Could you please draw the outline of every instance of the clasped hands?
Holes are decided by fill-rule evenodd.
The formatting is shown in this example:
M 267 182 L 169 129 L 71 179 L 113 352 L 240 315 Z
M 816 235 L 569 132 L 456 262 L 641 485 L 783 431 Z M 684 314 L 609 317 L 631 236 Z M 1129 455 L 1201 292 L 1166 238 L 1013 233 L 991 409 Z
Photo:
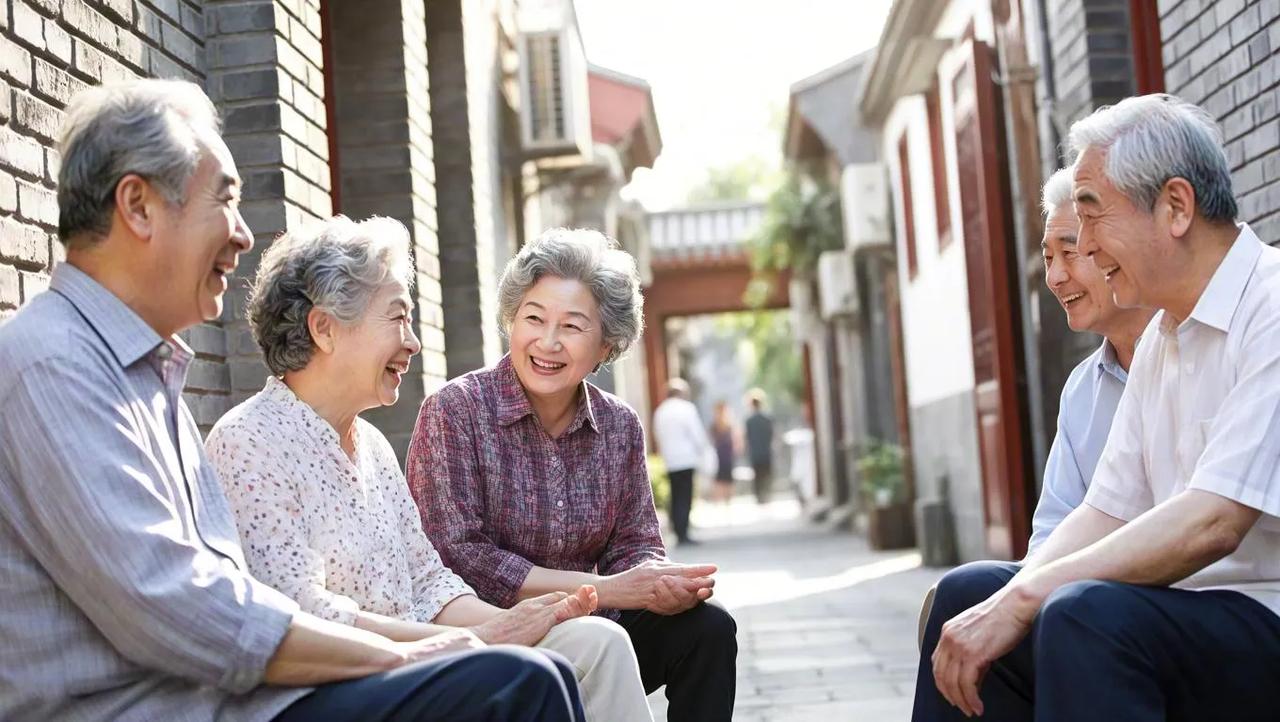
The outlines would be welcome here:
M 682 564 L 665 560 L 650 560 L 628 570 L 605 578 L 601 583 L 601 593 L 607 596 L 606 606 L 621 609 L 645 609 L 656 614 L 673 615 L 687 610 L 712 596 L 715 581 L 712 575 L 718 570 L 714 564 Z

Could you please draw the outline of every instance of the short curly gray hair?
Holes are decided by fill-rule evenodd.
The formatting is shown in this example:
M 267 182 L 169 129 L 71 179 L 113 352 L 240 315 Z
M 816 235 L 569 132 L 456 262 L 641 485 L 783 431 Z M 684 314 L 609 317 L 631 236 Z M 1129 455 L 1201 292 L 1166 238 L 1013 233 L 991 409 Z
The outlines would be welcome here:
M 340 215 L 279 237 L 263 254 L 248 303 L 249 323 L 271 373 L 277 376 L 306 367 L 315 349 L 306 318 L 313 307 L 323 310 L 345 324 L 355 323 L 363 316 L 374 293 L 392 278 L 412 287 L 413 265 L 409 232 L 398 220 L 374 216 L 359 223 Z
M 634 258 L 614 241 L 596 230 L 557 228 L 546 231 L 525 246 L 507 263 L 499 284 L 499 314 L 502 333 L 508 334 L 525 294 L 544 276 L 576 280 L 588 287 L 599 308 L 604 343 L 611 347 L 605 363 L 615 361 L 639 338 L 643 330 L 643 301 L 640 289 L 640 279 Z

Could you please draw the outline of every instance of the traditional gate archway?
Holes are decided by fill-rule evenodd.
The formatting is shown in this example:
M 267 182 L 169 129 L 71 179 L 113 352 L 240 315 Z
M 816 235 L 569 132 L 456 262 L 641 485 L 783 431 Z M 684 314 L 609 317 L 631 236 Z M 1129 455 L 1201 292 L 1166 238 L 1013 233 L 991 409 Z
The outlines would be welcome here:
M 646 288 L 644 306 L 646 323 L 644 350 L 648 376 L 648 396 L 651 410 L 661 402 L 669 375 L 666 326 L 667 319 L 695 315 L 749 310 L 744 298 L 752 277 L 747 242 L 760 229 L 764 215 L 763 205 L 758 203 L 723 203 L 654 213 L 648 216 L 648 226 L 652 283 Z M 774 285 L 763 308 L 784 308 L 790 305 L 787 275 L 783 274 Z

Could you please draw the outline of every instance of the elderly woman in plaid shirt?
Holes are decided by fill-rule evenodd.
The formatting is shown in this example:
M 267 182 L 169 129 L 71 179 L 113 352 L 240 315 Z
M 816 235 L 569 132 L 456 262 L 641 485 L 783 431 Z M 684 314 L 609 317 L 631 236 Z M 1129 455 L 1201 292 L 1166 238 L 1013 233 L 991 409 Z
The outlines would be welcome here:
M 570 592 L 585 584 L 596 587 L 602 614 L 622 625 L 632 638 L 647 693 L 666 684 L 670 721 L 714 722 L 731 719 L 735 685 L 736 624 L 724 609 L 703 602 L 712 595 L 714 565 L 681 565 L 666 560 L 647 473 L 643 432 L 635 410 L 586 381 L 587 376 L 623 353 L 642 333 L 642 302 L 634 259 L 596 231 L 554 229 L 525 246 L 506 266 L 499 288 L 500 318 L 511 352 L 494 365 L 454 379 L 423 404 L 407 457 L 409 488 L 422 513 L 423 526 L 443 558 L 484 600 L 502 608 L 554 591 Z

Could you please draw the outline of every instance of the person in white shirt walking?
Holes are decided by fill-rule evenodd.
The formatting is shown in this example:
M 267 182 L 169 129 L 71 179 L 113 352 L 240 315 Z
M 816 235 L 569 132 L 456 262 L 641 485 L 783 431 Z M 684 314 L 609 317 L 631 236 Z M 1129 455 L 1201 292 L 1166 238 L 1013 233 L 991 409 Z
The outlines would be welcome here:
M 925 635 L 936 643 L 930 666 L 921 663 L 914 719 L 936 721 L 979 715 L 992 720 L 1274 720 L 1270 696 L 1280 673 L 1280 359 L 1280 250 L 1265 246 L 1247 225 L 1235 223 L 1237 208 L 1221 132 L 1206 111 L 1169 95 L 1148 95 L 1102 109 L 1071 127 L 1068 144 L 1077 155 L 1073 194 L 1080 221 L 1078 248 L 1098 265 L 1119 306 L 1160 309 L 1139 343 L 1108 439 L 1082 505 L 1073 510 L 1014 576 L 991 575 L 989 586 Z
M 696 406 L 689 400 L 690 392 L 688 384 L 681 378 L 671 378 L 667 385 L 667 397 L 654 412 L 653 431 L 657 447 L 666 467 L 671 487 L 670 520 L 679 545 L 696 544 L 689 536 L 689 516 L 693 495 L 693 475 L 711 446 Z

